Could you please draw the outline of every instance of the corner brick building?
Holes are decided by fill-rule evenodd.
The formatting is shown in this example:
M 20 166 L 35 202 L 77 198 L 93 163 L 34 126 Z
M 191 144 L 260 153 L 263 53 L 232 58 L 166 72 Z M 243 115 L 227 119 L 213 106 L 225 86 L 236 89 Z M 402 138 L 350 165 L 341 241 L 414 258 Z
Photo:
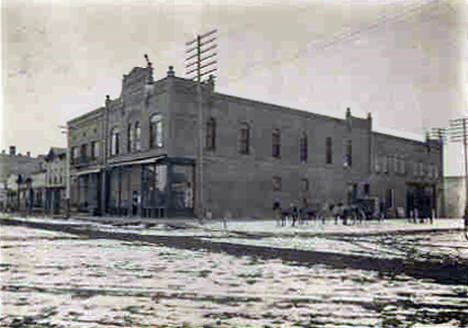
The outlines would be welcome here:
M 433 140 L 423 142 L 372 132 L 372 117 L 362 118 L 354 117 L 348 107 L 345 120 L 218 93 L 214 89 L 214 81 L 208 79 L 201 87 L 203 121 L 201 139 L 203 143 L 202 179 L 199 168 L 199 96 L 196 83 L 191 80 L 176 77 L 171 66 L 165 78 L 153 81 L 153 69 L 150 65 L 144 68 L 137 67 L 123 77 L 122 90 L 119 99 L 106 99 L 104 106 L 68 122 L 69 133 L 68 142 L 71 148 L 72 206 L 79 210 L 97 214 L 151 217 L 170 216 L 191 216 L 199 213 L 200 208 L 211 209 L 215 217 L 223 215 L 229 210 L 235 216 L 270 217 L 273 200 L 278 199 L 284 207 L 293 202 L 299 205 L 320 206 L 324 203 L 349 203 L 358 198 L 375 198 L 394 214 L 408 215 L 414 210 L 434 210 L 440 215 L 442 211 L 442 144 Z

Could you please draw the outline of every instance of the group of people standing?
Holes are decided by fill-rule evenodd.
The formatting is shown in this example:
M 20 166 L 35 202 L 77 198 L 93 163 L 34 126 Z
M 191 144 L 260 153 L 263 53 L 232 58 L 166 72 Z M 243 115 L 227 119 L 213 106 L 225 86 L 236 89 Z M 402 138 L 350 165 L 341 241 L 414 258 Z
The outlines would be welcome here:
M 334 223 L 337 224 L 341 221 L 343 225 L 361 223 L 368 218 L 367 217 L 363 209 L 355 205 L 344 205 L 343 203 L 331 204 L 325 203 L 321 206 L 313 207 L 307 205 L 300 207 L 293 203 L 288 206 L 290 207 L 282 208 L 280 202 L 276 199 L 273 204 L 273 209 L 277 225 L 285 226 L 289 220 L 292 226 L 304 224 L 310 221 L 320 222 L 324 225 L 328 219 L 334 219 Z M 384 218 L 379 217 L 379 220 Z

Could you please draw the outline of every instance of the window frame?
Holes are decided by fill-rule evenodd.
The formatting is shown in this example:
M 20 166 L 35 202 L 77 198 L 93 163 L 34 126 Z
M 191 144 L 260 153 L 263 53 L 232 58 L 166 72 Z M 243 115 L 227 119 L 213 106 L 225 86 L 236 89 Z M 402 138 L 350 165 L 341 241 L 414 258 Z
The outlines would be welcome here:
M 150 123 L 149 130 L 150 143 L 150 148 L 163 148 L 164 146 L 164 126 L 163 122 L 164 120 L 162 115 L 158 113 L 151 115 L 149 122 Z
M 326 137 L 325 142 L 325 163 L 331 165 L 329 164 L 333 164 L 333 141 L 332 137 Z
M 352 153 L 352 141 L 351 139 L 347 139 L 345 143 L 345 167 L 352 167 L 353 160 L 352 159 L 353 154 Z
M 281 133 L 279 129 L 275 128 L 272 132 L 272 157 L 277 158 L 281 158 Z
M 127 152 L 132 152 L 133 148 L 134 138 L 133 139 L 132 127 L 132 123 L 129 122 L 127 126 Z
M 137 151 L 141 151 L 141 124 L 138 120 L 136 123 L 135 121 L 134 134 L 134 143 L 133 150 L 139 152 Z
M 241 124 L 240 133 L 240 138 L 239 153 L 241 154 L 248 155 L 250 152 L 250 128 L 249 124 L 245 122 Z
M 308 161 L 308 138 L 306 133 L 302 133 L 302 134 L 299 141 L 299 159 L 301 163 L 307 163 Z
M 91 150 L 90 158 L 94 160 L 98 158 L 99 154 L 99 142 L 95 140 L 91 142 L 91 147 L 90 152 Z
M 216 120 L 212 117 L 211 117 L 207 120 L 206 125 L 206 130 L 205 149 L 206 149 L 210 151 L 214 151 L 216 148 Z
M 118 127 L 114 127 L 111 131 L 110 156 L 114 156 L 119 155 L 120 151 L 120 130 Z

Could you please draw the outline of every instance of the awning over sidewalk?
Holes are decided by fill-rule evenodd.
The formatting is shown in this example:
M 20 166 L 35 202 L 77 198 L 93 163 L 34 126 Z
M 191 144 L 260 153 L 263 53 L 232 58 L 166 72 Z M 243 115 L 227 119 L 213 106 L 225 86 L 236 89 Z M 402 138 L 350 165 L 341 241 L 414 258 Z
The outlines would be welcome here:
M 77 176 L 84 175 L 88 174 L 97 173 L 101 171 L 101 169 L 97 168 L 99 169 L 94 169 L 86 170 L 78 172 L 73 173 L 70 175 L 75 175 Z
M 144 164 L 153 163 L 159 160 L 168 157 L 165 155 L 159 155 L 161 156 L 152 157 L 154 158 L 144 159 L 138 160 L 128 161 L 112 164 L 108 165 L 111 167 L 116 167 L 129 165 L 133 165 Z

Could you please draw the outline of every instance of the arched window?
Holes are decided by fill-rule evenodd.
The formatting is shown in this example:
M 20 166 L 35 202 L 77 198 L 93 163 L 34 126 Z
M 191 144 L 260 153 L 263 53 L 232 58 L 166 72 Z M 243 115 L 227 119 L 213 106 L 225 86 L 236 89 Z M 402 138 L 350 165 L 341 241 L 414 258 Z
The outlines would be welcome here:
M 119 153 L 119 136 L 120 132 L 118 128 L 113 128 L 111 131 L 111 155 L 118 155 Z
M 299 144 L 300 162 L 305 163 L 307 162 L 308 158 L 308 142 L 307 135 L 304 133 L 303 133 L 300 139 Z
M 279 158 L 280 156 L 280 133 L 279 129 L 274 129 L 272 135 L 272 156 L 276 158 Z
M 163 147 L 163 120 L 161 115 L 158 114 L 154 115 L 150 118 L 150 146 L 151 148 L 158 147 Z
M 135 145 L 134 150 L 139 151 L 141 150 L 141 131 L 140 122 L 136 122 L 135 125 Z
M 132 124 L 130 123 L 129 123 L 127 129 L 127 152 L 131 152 L 132 151 L 133 143 Z
M 242 154 L 249 154 L 250 142 L 250 128 L 248 124 L 244 122 L 241 126 L 240 133 L 240 147 L 239 152 Z
M 207 125 L 206 130 L 207 128 L 206 137 L 206 149 L 209 150 L 215 150 L 216 129 L 216 122 L 214 118 L 210 118 L 207 122 Z

